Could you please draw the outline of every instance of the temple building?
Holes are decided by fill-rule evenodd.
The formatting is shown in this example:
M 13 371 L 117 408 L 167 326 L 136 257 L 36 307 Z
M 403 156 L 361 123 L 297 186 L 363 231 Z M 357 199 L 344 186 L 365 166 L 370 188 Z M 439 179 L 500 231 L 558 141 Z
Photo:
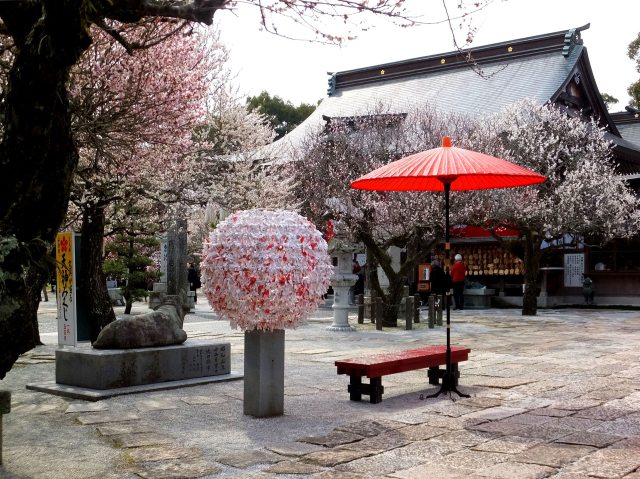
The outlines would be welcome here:
M 474 48 L 464 53 L 457 51 L 338 72 L 330 73 L 328 94 L 312 115 L 290 133 L 266 148 L 285 161 L 311 130 L 321 128 L 333 119 L 365 116 L 376 104 L 384 105 L 386 113 L 402 115 L 425 104 L 438 111 L 476 117 L 498 112 L 511 103 L 527 98 L 542 103 L 550 102 L 566 108 L 569 114 L 596 118 L 611 143 L 618 173 L 636 190 L 640 192 L 640 119 L 638 111 L 630 107 L 622 113 L 609 114 L 597 87 L 581 34 L 589 25 L 576 28 Z M 580 268 L 593 279 L 597 304 L 640 304 L 640 239 L 628 240 L 620 239 L 599 247 L 583 247 L 554 256 L 540 274 L 540 306 L 582 303 L 581 289 L 577 284 Z M 466 251 L 474 260 L 469 278 L 494 290 L 496 294 L 517 303 L 521 295 L 522 275 L 517 261 L 504 253 L 493 239 L 475 230 L 462 230 L 452 241 L 452 248 Z

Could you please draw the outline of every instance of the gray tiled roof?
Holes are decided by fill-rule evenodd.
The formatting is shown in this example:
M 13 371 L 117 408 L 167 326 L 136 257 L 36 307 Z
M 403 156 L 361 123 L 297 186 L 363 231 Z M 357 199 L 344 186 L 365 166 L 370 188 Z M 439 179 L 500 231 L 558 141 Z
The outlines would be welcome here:
M 626 140 L 637 145 L 640 149 L 640 121 L 634 123 L 616 124 L 617 127 L 622 137 Z
M 483 76 L 464 64 L 457 68 L 420 74 L 336 89 L 331 96 L 323 100 L 313 114 L 293 131 L 267 148 L 267 152 L 276 153 L 283 161 L 291 157 L 290 149 L 295 149 L 310 130 L 324 126 L 323 116 L 336 117 L 356 116 L 369 113 L 378 105 L 382 105 L 391 113 L 405 113 L 427 105 L 440 111 L 475 116 L 497 112 L 509 104 L 527 98 L 543 103 L 549 101 L 566 82 L 584 50 L 583 45 L 575 45 L 566 58 L 559 49 L 526 56 L 515 56 L 507 60 L 503 58 L 496 62 L 486 62 L 481 65 Z

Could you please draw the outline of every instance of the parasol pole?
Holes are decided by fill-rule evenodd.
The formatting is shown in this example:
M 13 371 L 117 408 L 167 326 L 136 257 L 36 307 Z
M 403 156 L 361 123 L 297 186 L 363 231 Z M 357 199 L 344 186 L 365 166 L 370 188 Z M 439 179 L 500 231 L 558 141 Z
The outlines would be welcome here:
M 450 392 L 454 392 L 462 397 L 470 397 L 470 395 L 464 394 L 458 391 L 455 385 L 455 379 L 453 375 L 451 364 L 451 353 L 450 332 L 451 328 L 450 315 L 450 307 L 451 287 L 446 292 L 445 298 L 446 306 L 446 368 L 440 389 L 434 394 L 426 397 L 436 397 L 443 393 Z M 444 186 L 445 200 L 445 261 L 446 273 L 449 274 L 450 270 L 450 247 L 449 224 L 449 202 L 451 182 L 454 178 L 449 177 L 447 178 L 440 178 Z

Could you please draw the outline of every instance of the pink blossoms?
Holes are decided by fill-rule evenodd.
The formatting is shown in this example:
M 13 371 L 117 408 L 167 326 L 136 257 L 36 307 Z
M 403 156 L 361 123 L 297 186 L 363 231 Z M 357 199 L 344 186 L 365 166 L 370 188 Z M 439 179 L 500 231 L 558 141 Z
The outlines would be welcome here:
M 232 327 L 247 330 L 273 330 L 296 327 L 301 320 L 318 306 L 327 290 L 333 269 L 325 240 L 311 222 L 295 213 L 283 210 L 262 210 L 256 209 L 235 213 L 217 226 L 204 246 L 201 267 L 204 291 L 212 308 L 223 317 L 229 318 Z

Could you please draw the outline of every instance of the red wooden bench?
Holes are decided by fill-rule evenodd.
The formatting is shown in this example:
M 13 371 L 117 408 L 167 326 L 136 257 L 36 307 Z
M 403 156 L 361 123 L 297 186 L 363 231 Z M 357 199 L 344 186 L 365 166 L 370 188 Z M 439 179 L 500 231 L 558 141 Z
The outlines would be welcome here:
M 348 389 L 352 401 L 360 401 L 363 395 L 370 395 L 370 402 L 374 404 L 381 402 L 384 389 L 381 382 L 381 376 L 420 369 L 429 368 L 428 375 L 429 383 L 437 385 L 445 373 L 446 369 L 440 369 L 439 366 L 446 365 L 446 346 L 439 345 L 417 349 L 386 353 L 382 353 L 373 355 L 336 361 L 337 373 L 350 375 L 350 382 Z M 457 386 L 459 376 L 458 363 L 467 360 L 470 352 L 469 348 L 451 346 L 451 370 L 453 374 L 455 386 Z M 369 384 L 362 384 L 363 375 L 370 379 Z

